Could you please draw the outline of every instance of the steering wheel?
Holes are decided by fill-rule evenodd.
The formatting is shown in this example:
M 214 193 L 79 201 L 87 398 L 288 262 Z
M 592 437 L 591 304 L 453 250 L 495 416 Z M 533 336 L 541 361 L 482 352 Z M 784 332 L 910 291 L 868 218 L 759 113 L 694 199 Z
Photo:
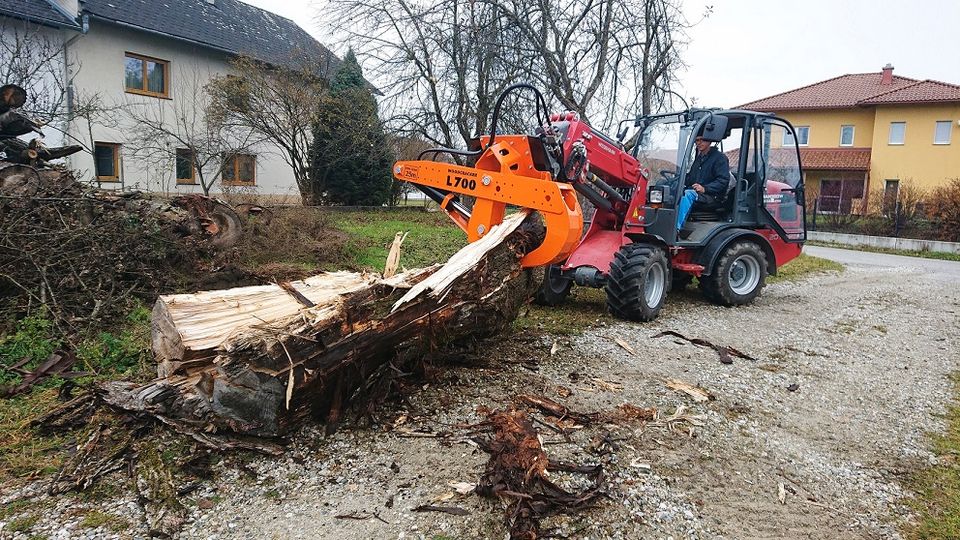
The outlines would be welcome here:
M 660 170 L 659 173 L 662 178 L 668 183 L 673 182 L 677 177 L 677 173 L 673 170 Z

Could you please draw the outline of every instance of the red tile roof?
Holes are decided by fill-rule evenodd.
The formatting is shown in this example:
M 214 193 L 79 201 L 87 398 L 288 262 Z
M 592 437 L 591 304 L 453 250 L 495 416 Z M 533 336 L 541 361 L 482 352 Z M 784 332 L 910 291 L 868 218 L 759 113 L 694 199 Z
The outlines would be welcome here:
M 871 148 L 800 148 L 801 162 L 804 170 L 834 170 L 857 171 L 868 171 L 870 166 Z
M 859 105 L 861 101 L 892 90 L 901 88 L 918 82 L 917 80 L 893 75 L 891 84 L 881 85 L 881 72 L 853 74 L 844 75 L 741 105 L 738 108 L 766 111 L 841 108 L 849 108 Z
M 960 86 L 933 80 L 923 80 L 909 85 L 891 90 L 861 101 L 861 105 L 912 103 L 955 102 L 960 102 Z

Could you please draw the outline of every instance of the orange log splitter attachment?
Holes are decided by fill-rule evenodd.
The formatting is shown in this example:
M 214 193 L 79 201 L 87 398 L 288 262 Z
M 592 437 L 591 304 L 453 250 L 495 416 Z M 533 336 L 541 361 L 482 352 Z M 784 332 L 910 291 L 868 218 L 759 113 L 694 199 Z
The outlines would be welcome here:
M 486 148 L 472 167 L 433 161 L 398 161 L 393 168 L 396 179 L 430 187 L 448 194 L 441 203 L 441 207 L 467 235 L 469 242 L 477 241 L 493 226 L 502 223 L 508 204 L 536 211 L 542 215 L 546 229 L 546 235 L 541 245 L 522 258 L 522 267 L 533 267 L 562 262 L 579 242 L 583 225 L 582 211 L 573 188 L 570 184 L 553 181 L 550 173 L 535 168 L 527 135 L 498 135 L 493 145 Z M 465 212 L 450 202 L 457 193 L 477 198 L 471 212 Z

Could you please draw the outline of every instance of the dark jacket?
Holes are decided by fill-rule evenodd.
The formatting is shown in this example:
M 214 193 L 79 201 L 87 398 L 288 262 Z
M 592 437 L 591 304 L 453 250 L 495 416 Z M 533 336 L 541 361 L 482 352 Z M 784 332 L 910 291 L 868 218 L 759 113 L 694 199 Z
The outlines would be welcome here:
M 729 162 L 727 156 L 715 147 L 711 147 L 705 155 L 697 154 L 686 179 L 685 184 L 688 188 L 697 182 L 704 187 L 704 192 L 718 200 L 724 199 L 730 180 Z

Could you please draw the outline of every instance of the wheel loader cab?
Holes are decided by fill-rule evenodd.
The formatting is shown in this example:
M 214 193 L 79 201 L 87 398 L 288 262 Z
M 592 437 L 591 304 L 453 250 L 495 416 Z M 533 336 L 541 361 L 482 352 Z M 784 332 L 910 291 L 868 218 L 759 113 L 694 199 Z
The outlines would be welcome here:
M 803 211 L 798 199 L 803 197 L 798 150 L 785 133 L 793 131 L 789 124 L 770 115 L 749 111 L 700 109 L 678 114 L 664 115 L 648 120 L 634 152 L 640 161 L 650 168 L 652 180 L 647 199 L 662 200 L 662 204 L 645 206 L 646 232 L 661 239 L 669 245 L 694 249 L 703 247 L 724 230 L 737 227 L 751 229 L 770 227 L 782 230 L 791 239 L 802 233 L 802 223 L 794 216 Z M 687 185 L 691 167 L 696 157 L 695 139 L 700 136 L 709 141 L 726 157 L 729 164 L 729 179 L 724 196 L 713 205 L 695 204 L 678 234 L 675 226 L 677 207 Z M 778 216 L 790 214 L 783 204 L 771 209 L 771 191 L 781 194 L 778 203 L 792 203 L 792 220 L 785 227 Z M 783 184 L 782 191 L 769 185 L 767 180 L 773 180 L 775 185 Z M 670 151 L 671 137 L 676 141 L 676 150 Z

